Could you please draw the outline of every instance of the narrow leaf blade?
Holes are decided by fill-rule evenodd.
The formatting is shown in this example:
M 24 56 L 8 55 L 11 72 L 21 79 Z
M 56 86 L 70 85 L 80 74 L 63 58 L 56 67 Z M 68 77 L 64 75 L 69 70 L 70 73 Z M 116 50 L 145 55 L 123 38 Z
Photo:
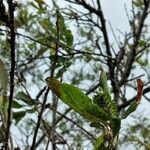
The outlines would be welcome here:
M 26 114 L 26 111 L 20 111 L 18 112 L 13 112 L 13 118 L 15 121 L 17 125 Z
M 122 119 L 124 119 L 128 117 L 128 115 L 129 115 L 133 112 L 135 111 L 141 100 L 142 95 L 143 91 L 143 81 L 141 79 L 137 79 L 137 95 L 135 101 L 133 101 L 123 115 Z
M 6 95 L 7 89 L 8 79 L 8 75 L 6 67 L 3 61 L 0 59 L 0 86 L 3 90 L 3 95 Z
M 108 121 L 106 120 L 110 119 L 108 115 L 103 111 L 104 110 L 100 108 L 95 104 L 94 104 L 90 98 L 84 94 L 81 90 L 76 87 L 75 86 L 64 83 L 62 83 L 57 80 L 53 78 L 49 78 L 49 76 L 46 80 L 48 84 L 48 85 L 55 94 L 65 103 L 70 107 L 87 119 L 92 122 L 99 122 L 103 120 L 104 121 Z

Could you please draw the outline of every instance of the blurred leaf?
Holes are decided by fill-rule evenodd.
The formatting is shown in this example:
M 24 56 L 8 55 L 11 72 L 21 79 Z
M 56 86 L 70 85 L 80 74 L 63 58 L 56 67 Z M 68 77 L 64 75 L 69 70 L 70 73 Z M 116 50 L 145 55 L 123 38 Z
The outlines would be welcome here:
M 22 5 L 24 6 L 20 8 L 17 15 L 15 22 L 16 27 L 20 28 L 24 27 L 27 31 L 30 31 L 31 30 L 31 26 L 33 22 L 33 20 L 36 16 L 37 15 L 33 15 L 31 12 L 30 14 L 27 8 L 29 6 L 25 5 Z
M 138 105 L 139 104 L 135 101 L 133 102 L 132 102 L 128 108 L 124 113 L 122 119 L 126 119 L 128 116 L 129 115 L 136 110 L 136 109 Z
M 146 41 L 145 41 L 141 39 L 139 42 L 139 45 L 142 47 L 146 46 Z
M 132 102 L 128 108 L 124 113 L 122 119 L 124 119 L 130 114 L 135 111 L 141 100 L 143 89 L 143 81 L 141 79 L 137 79 L 137 91 L 138 89 L 137 94 L 135 101 Z
M 140 59 L 136 60 L 137 63 L 142 66 L 147 66 L 148 64 L 148 59 L 144 59 L 138 58 Z
M 27 104 L 31 106 L 36 105 L 34 104 L 38 104 L 34 101 L 36 100 L 34 100 L 28 95 L 23 92 L 18 92 L 18 94 L 16 96 L 17 99 L 20 99 Z
M 34 60 L 39 58 L 41 56 L 48 50 L 47 47 L 45 47 L 40 49 L 39 49 L 37 53 L 34 58 Z
M 0 129 L 0 143 L 5 142 L 5 138 L 6 132 L 3 124 L 2 126 L 1 124 Z
M 72 46 L 73 42 L 73 36 L 71 30 L 67 30 L 65 35 L 66 37 L 66 43 L 68 46 Z
M 40 20 L 40 24 L 41 24 L 44 30 L 52 34 L 52 36 L 55 36 L 56 34 L 56 28 L 55 27 L 50 20 L 50 18 L 43 18 L 45 19 Z
M 7 121 L 7 112 L 8 104 L 8 100 L 7 96 L 0 96 L 0 112 L 4 117 Z
M 103 138 L 105 137 L 103 133 L 102 135 L 101 135 L 97 138 L 94 146 L 95 146 L 95 150 L 103 150 L 104 146 L 105 139 Z
M 13 118 L 15 121 L 17 125 L 21 119 L 26 115 L 26 111 L 20 111 L 18 112 L 13 112 Z
M 7 70 L 5 65 L 3 61 L 0 59 L 0 87 L 1 87 L 3 91 L 3 95 L 6 95 L 7 91 L 8 77 Z
M 43 0 L 35 0 L 37 3 L 41 11 L 42 10 L 46 7 L 42 7 L 45 5 L 45 1 Z
M 117 118 L 113 118 L 111 121 L 110 125 L 113 132 L 114 138 L 117 134 L 118 136 L 119 130 L 120 132 L 121 123 L 121 119 Z
M 44 0 L 34 0 L 40 5 L 41 5 L 45 4 Z
M 63 15 L 59 12 L 61 11 L 58 12 L 58 16 L 59 18 L 58 19 L 59 23 L 60 33 L 65 33 L 67 29 L 66 28 L 66 27 Z
M 103 121 L 105 122 L 110 119 L 110 116 L 106 113 L 100 108 L 95 104 L 92 101 L 89 97 L 84 94 L 81 90 L 76 87 L 75 86 L 64 83 L 62 83 L 57 80 L 53 78 L 48 77 L 46 80 L 48 85 L 55 94 L 65 103 L 81 115 L 85 117 L 87 119 L 92 122 L 99 122 Z
M 13 108 L 21 108 L 24 107 L 15 100 L 13 100 L 12 107 Z
M 141 0 L 134 0 L 133 2 L 134 6 L 139 7 L 137 8 L 141 8 L 143 4 L 143 1 Z

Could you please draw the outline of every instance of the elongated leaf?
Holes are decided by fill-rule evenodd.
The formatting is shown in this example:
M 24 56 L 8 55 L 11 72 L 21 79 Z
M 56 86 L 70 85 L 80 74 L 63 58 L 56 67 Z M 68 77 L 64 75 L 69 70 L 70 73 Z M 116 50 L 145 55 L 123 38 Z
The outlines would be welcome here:
M 13 100 L 12 107 L 13 108 L 21 108 L 24 107 L 15 100 Z
M 105 138 L 104 140 L 105 137 L 103 133 L 102 135 L 101 135 L 97 138 L 94 146 L 95 148 L 95 150 L 103 150 L 104 146 Z
M 121 119 L 119 118 L 113 118 L 110 124 L 111 128 L 113 132 L 113 133 L 114 138 L 117 134 L 118 135 L 120 129 L 121 123 Z
M 0 96 L 0 110 L 1 114 L 5 117 L 6 120 L 7 118 L 7 112 L 8 104 L 8 100 L 7 96 Z
M 20 111 L 18 112 L 13 112 L 13 120 L 14 118 L 17 125 L 21 119 L 26 115 L 26 111 Z
M 100 71 L 101 71 L 100 78 L 100 88 L 99 92 L 94 98 L 94 99 L 99 106 L 103 108 L 104 108 L 105 111 L 109 113 L 111 117 L 115 118 L 118 117 L 118 112 L 117 107 L 114 101 L 112 100 L 111 95 L 110 89 L 107 82 L 107 76 L 105 72 L 101 66 Z
M 87 119 L 92 122 L 97 122 L 106 121 L 110 119 L 109 115 L 106 114 L 103 109 L 99 108 L 96 104 L 93 103 L 91 99 L 87 96 L 78 88 L 72 85 L 66 84 L 67 83 L 62 83 L 57 80 L 53 78 L 48 77 L 46 80 L 48 84 L 48 85 L 53 92 L 65 103 L 77 112 L 83 116 Z
M 136 109 L 138 105 L 139 104 L 135 101 L 131 103 L 129 107 L 124 113 L 122 119 L 124 119 L 128 117 L 128 115 L 129 115 L 136 110 Z
M 5 129 L 4 125 L 0 125 L 0 143 L 5 142 L 6 133 L 6 129 Z
M 5 65 L 3 61 L 0 59 L 0 86 L 3 90 L 3 95 L 6 95 L 7 90 L 8 78 L 7 70 Z
M 107 81 L 107 76 L 105 72 L 101 66 L 100 71 L 101 71 L 100 74 L 100 82 L 99 80 L 100 84 L 100 90 L 106 92 L 104 93 L 108 95 L 106 96 L 110 99 L 111 99 L 111 95 L 109 87 Z
M 66 42 L 68 46 L 72 46 L 73 42 L 73 36 L 71 32 L 71 30 L 67 30 L 65 35 L 66 37 Z
M 143 81 L 141 79 L 137 79 L 137 95 L 135 101 L 132 102 L 128 108 L 124 113 L 122 117 L 122 119 L 124 119 L 128 117 L 128 115 L 129 115 L 133 112 L 135 111 L 141 100 L 143 89 Z
M 37 104 L 35 100 L 33 100 L 30 96 L 23 92 L 18 92 L 17 96 L 15 97 L 18 99 L 20 99 L 24 102 L 30 106 L 32 106 L 36 104 Z

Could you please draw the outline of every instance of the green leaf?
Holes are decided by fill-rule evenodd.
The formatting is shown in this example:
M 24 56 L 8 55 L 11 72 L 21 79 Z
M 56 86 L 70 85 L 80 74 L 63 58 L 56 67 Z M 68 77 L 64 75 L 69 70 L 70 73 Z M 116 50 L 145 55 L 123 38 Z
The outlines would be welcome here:
M 41 20 L 40 19 L 40 23 L 44 30 L 52 34 L 52 36 L 56 35 L 56 28 L 55 30 L 54 26 L 51 21 L 50 18 L 45 18 Z M 40 36 L 40 38 L 41 38 L 41 37 Z M 44 38 L 45 40 L 45 37 Z M 51 40 L 52 40 L 52 39 L 51 38 Z
M 6 129 L 3 124 L 0 126 L 0 143 L 6 142 L 5 141 L 6 133 Z
M 24 107 L 15 100 L 13 100 L 12 107 L 13 108 L 21 108 Z
M 107 112 L 109 113 L 112 118 L 117 118 L 118 116 L 118 112 L 117 107 L 115 103 L 112 99 L 111 97 L 111 93 L 107 82 L 107 76 L 105 72 L 101 66 L 100 71 L 101 71 L 100 78 L 100 86 L 99 93 L 95 96 L 94 101 L 95 102 L 96 102 L 98 106 L 102 108 Z
M 138 104 L 135 100 L 134 102 L 132 102 L 128 108 L 124 113 L 122 117 L 122 119 L 126 119 L 128 116 L 129 115 L 136 110 L 137 107 L 139 103 Z
M 0 86 L 3 90 L 3 95 L 6 95 L 7 91 L 8 77 L 7 70 L 5 65 L 3 61 L 0 59 Z
M 105 113 L 103 109 L 99 108 L 96 104 L 93 103 L 91 99 L 87 96 L 78 88 L 72 85 L 66 84 L 67 83 L 62 83 L 57 80 L 53 78 L 47 77 L 49 78 L 46 78 L 47 83 L 51 90 L 65 103 L 74 110 L 90 121 L 93 122 L 101 122 L 101 121 L 105 122 L 110 119 L 110 116 L 106 113 Z
M 142 59 L 140 58 L 137 60 L 136 61 L 139 65 L 144 66 L 144 67 L 148 65 L 149 61 L 148 63 L 148 59 Z
M 111 95 L 109 87 L 107 81 L 107 77 L 106 73 L 101 66 L 100 71 L 101 71 L 100 74 L 100 82 L 99 80 L 100 84 L 100 91 L 106 92 L 104 93 L 106 94 L 108 99 L 111 100 Z
M 44 0 L 34 0 L 40 5 L 41 5 L 45 4 Z
M 110 125 L 113 132 L 113 135 L 114 137 L 119 134 L 119 132 L 121 124 L 121 119 L 117 118 L 114 118 L 111 120 L 111 124 Z
M 34 104 L 38 104 L 34 101 L 36 100 L 33 100 L 30 96 L 23 92 L 18 92 L 17 96 L 15 97 L 18 99 L 20 99 L 27 104 L 31 106 L 36 105 Z
M 146 41 L 141 39 L 139 42 L 139 44 L 141 47 L 145 47 L 147 43 L 146 42 Z
M 17 125 L 21 119 L 26 115 L 26 111 L 20 111 L 18 112 L 13 112 L 13 118 L 15 121 Z
M 64 43 L 65 41 L 65 45 L 66 43 L 68 47 L 69 45 L 69 47 L 72 46 L 73 42 L 73 36 L 71 30 L 69 29 L 68 28 L 65 23 L 64 17 L 63 16 L 59 10 L 58 14 L 59 18 L 58 19 L 60 31 L 60 38 Z
M 133 5 L 139 8 L 141 8 L 143 4 L 144 3 L 140 0 L 135 0 L 131 3 L 133 3 Z
M 71 30 L 67 30 L 65 35 L 66 37 L 66 42 L 68 46 L 72 46 L 73 42 L 73 36 Z
M 6 120 L 7 118 L 7 112 L 8 104 L 8 100 L 7 96 L 0 96 L 0 113 L 2 113 L 2 114 L 5 118 Z
M 95 148 L 95 150 L 103 150 L 104 146 L 105 139 L 103 138 L 105 137 L 103 133 L 102 135 L 101 135 L 97 138 L 94 146 Z
M 59 18 L 58 19 L 59 23 L 60 33 L 65 33 L 67 31 L 65 23 L 64 18 L 60 11 L 58 12 L 58 16 Z

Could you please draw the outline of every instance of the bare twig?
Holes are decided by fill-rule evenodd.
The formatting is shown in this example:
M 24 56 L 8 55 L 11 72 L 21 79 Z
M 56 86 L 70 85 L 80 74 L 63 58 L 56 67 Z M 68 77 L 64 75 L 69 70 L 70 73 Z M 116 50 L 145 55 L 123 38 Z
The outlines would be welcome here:
M 127 102 L 123 104 L 119 106 L 118 105 L 118 109 L 119 111 L 125 108 L 131 104 L 136 98 L 136 96 L 134 96 L 134 97 L 127 101 L 125 101 Z M 149 92 L 150 92 L 150 87 L 148 87 L 143 90 L 143 95 L 144 95 Z
M 41 121 L 43 113 L 45 109 L 45 105 L 47 100 L 47 97 L 49 92 L 49 88 L 48 87 L 44 95 L 44 100 L 43 101 L 41 110 L 38 116 L 38 119 L 34 133 L 32 144 L 30 150 L 35 150 L 35 145 L 37 136 Z
M 69 121 L 76 125 L 78 128 L 82 129 L 82 131 L 83 131 L 88 135 L 91 137 L 93 138 L 91 139 L 96 139 L 93 135 L 81 126 L 70 118 L 63 114 L 58 111 L 55 112 L 57 113 L 64 118 Z M 48 108 L 54 110 L 54 108 L 52 106 L 48 105 L 47 106 Z
M 149 6 L 150 4 L 150 0 L 149 2 L 148 0 L 147 5 L 145 5 L 145 7 L 138 23 L 137 27 L 133 27 L 137 29 L 132 29 L 134 30 L 133 34 L 134 38 L 133 40 L 134 40 L 133 42 L 132 49 L 131 49 L 129 57 L 128 57 L 126 66 L 120 81 L 119 84 L 119 86 L 121 86 L 125 83 L 127 82 L 127 78 L 129 77 L 132 67 L 133 64 L 138 52 L 137 51 L 137 47 L 138 49 L 139 42 L 143 27 L 144 27 L 144 23 L 147 17 L 148 13 Z

